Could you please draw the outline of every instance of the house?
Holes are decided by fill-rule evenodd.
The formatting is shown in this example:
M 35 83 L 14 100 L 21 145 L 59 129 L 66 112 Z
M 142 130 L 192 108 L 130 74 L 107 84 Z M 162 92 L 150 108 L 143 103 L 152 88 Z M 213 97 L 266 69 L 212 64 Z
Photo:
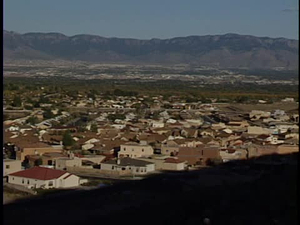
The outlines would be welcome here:
M 166 155 L 175 155 L 178 153 L 179 149 L 179 147 L 180 145 L 173 140 L 170 140 L 166 141 L 167 142 L 161 144 L 161 154 Z
M 145 144 L 141 144 L 133 142 L 129 142 L 120 146 L 120 150 L 118 153 L 118 157 L 129 157 L 133 158 L 144 157 L 150 156 L 154 154 L 154 150 L 153 150 L 152 146 Z
M 197 127 L 201 126 L 203 123 L 203 119 L 187 119 L 186 122 L 192 126 Z
M 232 129 L 230 130 L 235 130 L 248 127 L 249 125 L 249 124 L 246 120 L 242 120 L 237 118 L 236 119 L 232 119 L 231 121 L 227 123 L 227 128 Z
M 183 161 L 187 161 L 187 162 L 189 166 L 200 165 L 206 165 L 208 159 L 219 159 L 220 157 L 220 153 L 218 148 L 216 147 L 211 147 L 204 145 L 194 148 L 188 147 L 179 147 L 179 151 L 177 156 L 179 160 Z
M 226 162 L 231 160 L 246 159 L 247 155 L 247 151 L 243 149 L 222 149 L 220 152 L 220 157 L 222 158 L 223 162 Z
M 247 133 L 250 134 L 260 135 L 263 134 L 269 134 L 272 132 L 269 129 L 260 127 L 258 126 L 249 126 L 247 129 Z
M 277 149 L 278 154 L 287 154 L 292 153 L 299 152 L 299 146 L 294 145 L 282 144 L 283 145 L 279 145 Z
M 266 144 L 262 145 L 258 144 L 251 144 L 250 146 L 249 144 L 247 151 L 248 149 L 248 156 L 249 158 L 254 157 L 265 155 L 276 154 L 278 154 L 278 146 L 276 145 L 272 145 Z
M 151 123 L 151 127 L 156 128 L 160 128 L 164 127 L 165 123 L 164 125 L 164 122 L 158 121 L 152 121 Z
M 184 161 L 179 160 L 176 158 L 168 157 L 168 156 L 166 157 L 159 157 L 143 158 L 144 162 L 145 161 L 151 162 L 155 164 L 155 170 L 176 171 L 181 171 L 186 169 L 187 165 L 188 164 Z
M 203 130 L 200 132 L 201 137 L 202 136 L 209 136 L 214 138 L 216 134 L 215 130 L 214 130 L 210 128 L 207 128 Z
M 8 159 L 4 159 L 3 163 L 5 164 L 3 165 L 4 171 L 3 176 L 7 176 L 9 174 L 20 171 L 22 170 L 21 165 L 21 161 L 19 160 Z
M 75 187 L 87 181 L 82 180 L 77 176 L 68 172 L 60 170 L 52 169 L 44 167 L 33 167 L 33 168 L 13 173 L 8 175 L 8 183 L 13 184 L 24 186 L 28 188 L 43 188 L 47 189 L 52 188 L 66 188 Z
M 216 123 L 211 125 L 211 129 L 216 130 L 221 130 L 226 128 L 226 125 L 225 124 L 220 122 L 221 123 Z
M 155 171 L 155 165 L 154 163 L 141 160 L 137 159 L 133 159 L 128 157 L 124 157 L 126 158 L 113 159 L 100 164 L 100 170 L 109 174 L 122 175 L 145 175 L 154 171 Z
M 167 158 L 163 163 L 163 165 L 162 170 L 173 171 L 178 171 L 185 170 L 187 166 L 187 163 L 184 161 L 177 159 L 171 158 Z
M 66 156 L 62 153 L 58 152 L 50 152 L 48 153 L 40 154 L 26 155 L 25 158 L 28 163 L 29 163 L 30 167 L 32 167 L 36 165 L 36 161 L 40 159 L 41 161 L 41 165 L 43 165 L 54 166 L 57 159 L 60 158 L 64 157 Z
M 295 101 L 294 98 L 286 98 L 281 100 L 283 102 L 294 102 Z
M 187 128 L 183 128 L 181 131 L 181 136 L 188 138 L 192 137 L 194 138 L 198 137 L 198 131 L 197 129 Z
M 249 118 L 252 120 L 257 120 L 261 119 L 268 118 L 271 116 L 271 113 L 269 112 L 258 110 L 252 110 L 249 114 Z
M 60 158 L 56 160 L 55 169 L 62 170 L 67 170 L 69 166 L 70 167 L 80 167 L 82 164 L 82 159 L 77 157 L 71 157 L 73 158 L 67 157 L 62 157 L 64 158 Z
M 24 160 L 26 155 L 41 155 L 45 153 L 56 152 L 61 153 L 63 150 L 62 146 L 53 147 L 53 146 L 45 144 L 41 142 L 39 143 L 31 143 L 21 144 L 17 146 L 21 150 L 17 151 L 16 157 L 17 159 L 22 161 Z

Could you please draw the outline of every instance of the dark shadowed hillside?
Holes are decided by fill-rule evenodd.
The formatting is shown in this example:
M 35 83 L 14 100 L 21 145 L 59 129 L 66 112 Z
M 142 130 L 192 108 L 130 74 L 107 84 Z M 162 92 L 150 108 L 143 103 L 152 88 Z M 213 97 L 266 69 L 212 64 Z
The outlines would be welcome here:
M 158 39 L 144 40 L 120 38 L 108 38 L 92 35 L 77 35 L 69 37 L 59 33 L 32 33 L 20 34 L 12 32 L 4 31 L 4 60 L 11 59 L 15 60 L 22 59 L 43 59 L 50 60 L 55 59 L 74 60 L 78 60 L 94 62 L 141 63 L 145 64 L 149 63 L 170 64 L 184 63 L 202 66 L 210 66 L 224 68 L 260 68 L 269 69 L 277 67 L 283 67 L 286 69 L 298 69 L 298 41 L 282 38 L 254 37 L 255 36 L 233 34 L 217 35 L 198 36 L 178 37 L 170 39 Z
M 53 195 L 39 199 L 4 205 L 4 224 L 45 224 L 108 224 L 203 224 L 204 218 L 209 218 L 212 224 L 230 224 L 235 225 L 246 224 L 287 224 L 292 225 L 297 223 L 297 197 L 296 193 L 297 179 L 297 154 L 280 156 L 276 155 L 263 157 L 246 161 L 240 161 L 232 162 L 215 167 L 187 173 L 172 173 L 154 176 L 141 181 L 120 183 L 110 187 L 85 192 L 74 191 L 69 194 Z

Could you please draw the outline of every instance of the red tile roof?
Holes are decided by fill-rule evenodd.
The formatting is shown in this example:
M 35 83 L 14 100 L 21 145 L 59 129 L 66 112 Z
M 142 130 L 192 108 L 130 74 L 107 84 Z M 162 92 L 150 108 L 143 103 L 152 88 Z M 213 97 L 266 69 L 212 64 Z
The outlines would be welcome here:
M 21 177 L 34 179 L 41 180 L 49 180 L 56 179 L 67 173 L 66 171 L 57 170 L 43 167 L 33 167 L 33 168 L 17 172 L 10 174 L 12 176 L 16 176 Z

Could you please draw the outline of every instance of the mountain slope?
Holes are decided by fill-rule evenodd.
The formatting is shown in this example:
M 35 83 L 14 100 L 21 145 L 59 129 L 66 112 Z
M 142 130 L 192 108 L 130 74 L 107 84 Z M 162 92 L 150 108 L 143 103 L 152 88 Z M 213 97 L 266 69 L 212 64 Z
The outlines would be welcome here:
M 275 67 L 283 67 L 287 69 L 298 69 L 298 41 L 282 38 L 263 38 L 246 35 L 229 34 L 221 35 L 194 36 L 182 37 L 178 37 L 170 39 L 158 39 L 144 40 L 120 38 L 108 38 L 92 35 L 77 35 L 69 37 L 59 33 L 33 33 L 19 34 L 14 32 L 4 31 L 4 59 L 53 59 L 76 60 L 95 62 L 148 63 L 153 63 L 170 64 L 183 63 L 207 66 L 214 66 L 224 68 L 235 67 L 262 68 L 269 69 Z

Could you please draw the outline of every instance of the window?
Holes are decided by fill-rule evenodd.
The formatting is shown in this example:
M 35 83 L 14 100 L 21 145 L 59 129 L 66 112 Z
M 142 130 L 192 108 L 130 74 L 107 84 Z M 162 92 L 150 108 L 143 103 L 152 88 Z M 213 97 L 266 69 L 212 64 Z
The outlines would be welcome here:
M 53 186 L 53 181 L 49 181 L 48 187 L 49 186 Z
M 124 166 L 123 168 L 122 166 L 122 170 L 125 170 Z
M 131 150 L 134 151 L 134 149 Z
M 31 181 L 27 180 L 27 184 L 31 183 L 29 182 Z
M 142 152 L 144 152 L 144 149 L 142 149 Z
M 24 184 L 24 179 L 22 179 L 22 183 Z
M 139 168 L 138 169 L 137 167 L 136 172 L 139 172 Z
M 6 165 L 6 169 L 10 169 L 10 165 Z
M 114 170 L 114 166 L 112 166 L 112 170 Z
M 126 148 L 124 146 L 123 150 L 126 151 Z

